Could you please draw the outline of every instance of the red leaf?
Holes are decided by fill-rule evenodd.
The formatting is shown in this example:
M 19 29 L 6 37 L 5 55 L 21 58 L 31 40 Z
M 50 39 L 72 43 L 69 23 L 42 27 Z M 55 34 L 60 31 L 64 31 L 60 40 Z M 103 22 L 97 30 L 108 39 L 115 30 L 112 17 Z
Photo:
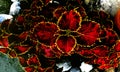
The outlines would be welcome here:
M 1 24 L 1 28 L 6 30 L 8 28 L 12 21 L 12 17 L 11 19 L 4 20 Z
M 60 58 L 62 54 L 62 52 L 58 49 L 56 45 L 53 45 L 51 48 L 53 52 L 54 52 L 56 57 Z
M 0 48 L 0 52 L 7 54 L 9 50 L 8 48 Z
M 83 19 L 84 18 L 87 16 L 87 15 L 85 11 L 84 7 L 81 6 L 75 9 L 79 12 Z
M 44 3 L 40 0 L 34 0 L 33 2 L 32 0 L 31 9 L 34 10 L 35 14 L 36 14 L 38 10 L 42 8 L 43 4 Z
M 23 25 L 23 24 L 25 20 L 23 16 L 18 16 L 17 19 L 17 23 L 21 25 Z
M 92 48 L 92 52 L 97 56 L 100 57 L 104 57 L 108 56 L 109 51 L 107 46 L 98 46 L 93 49 Z
M 66 12 L 65 8 L 61 7 L 57 7 L 59 8 L 55 9 L 54 13 L 53 11 L 53 16 L 57 18 L 58 19 L 62 14 L 62 12 L 63 14 L 65 10 Z
M 61 50 L 63 52 L 67 53 L 67 54 L 73 50 L 76 44 L 76 43 L 75 39 L 71 36 L 60 36 L 57 40 L 56 42 L 59 50 Z
M 31 66 L 27 67 L 25 67 L 25 71 L 28 72 L 34 72 L 35 70 L 35 68 Z
M 8 47 L 9 45 L 8 39 L 6 38 L 0 38 L 0 46 Z
M 98 23 L 90 21 L 83 21 L 81 27 L 78 31 L 80 35 L 81 36 L 77 37 L 77 42 L 82 45 L 91 45 L 95 43 L 97 39 L 98 37 L 99 39 L 99 32 L 100 28 L 98 27 L 100 27 Z
M 110 29 L 111 30 L 105 29 L 103 30 L 101 30 L 100 36 L 102 43 L 107 45 L 110 46 L 114 45 L 116 41 L 117 39 L 118 41 L 117 33 Z
M 23 67 L 26 66 L 27 66 L 27 60 L 22 56 L 18 56 L 20 63 Z
M 91 58 L 93 55 L 91 50 L 83 50 L 78 53 L 84 57 Z
M 55 57 L 55 55 L 50 47 L 45 46 L 45 45 L 42 44 L 38 46 L 41 51 L 41 55 L 42 53 L 45 57 L 49 58 L 51 58 Z
M 15 46 L 14 48 L 17 53 L 19 54 L 23 54 L 27 52 L 28 52 L 28 50 L 32 47 L 26 46 Z
M 68 30 L 76 31 L 80 25 L 81 21 L 82 21 L 81 17 L 79 13 L 73 10 L 72 10 L 68 12 L 66 10 L 61 17 L 60 17 L 58 21 L 58 25 L 60 28 L 61 29 L 66 30 L 70 29 Z
M 50 68 L 47 68 L 45 72 L 54 72 L 54 69 L 52 67 L 48 67 Z
M 90 48 L 84 47 L 80 47 L 80 45 L 76 51 L 77 53 L 84 57 L 91 58 L 94 56 L 92 50 Z M 75 49 L 76 49 L 76 48 L 75 47 Z
M 106 70 L 112 67 L 112 65 L 108 64 L 103 64 L 105 65 L 101 65 L 100 64 L 99 69 L 104 70 Z
M 34 28 L 35 30 L 34 29 L 34 34 L 35 38 L 38 38 L 40 42 L 46 44 L 47 45 L 51 45 L 51 42 L 55 41 L 53 39 L 56 37 L 54 35 L 58 29 L 58 26 L 57 28 L 56 24 L 48 22 L 49 23 L 45 22 L 42 22 L 40 23 Z
M 114 52 L 110 54 L 109 58 L 110 60 L 115 59 L 117 59 L 117 53 Z
M 13 57 L 17 57 L 17 55 L 15 51 L 14 50 L 10 50 L 9 53 L 10 56 Z
M 113 59 L 111 62 L 111 64 L 113 68 L 117 68 L 119 64 L 119 60 L 117 59 Z
M 28 36 L 28 32 L 24 32 L 20 34 L 19 37 L 20 39 L 24 41 L 27 37 Z
M 94 64 L 103 65 L 111 63 L 110 62 L 110 60 L 109 59 L 104 57 L 105 58 L 102 57 L 100 57 L 94 60 Z
M 45 18 L 42 16 L 31 16 L 33 22 L 40 22 L 45 21 Z
M 115 51 L 120 52 L 120 39 L 114 47 Z
M 38 65 L 37 71 L 40 72 L 44 72 L 45 70 L 45 69 L 39 66 Z
M 80 0 L 75 0 L 80 4 L 83 2 Z
M 117 52 L 117 55 L 119 59 L 120 57 L 120 52 Z
M 27 64 L 30 65 L 40 66 L 40 63 L 38 57 L 35 55 L 32 56 L 32 57 L 27 60 Z
M 45 5 L 49 3 L 51 0 L 42 0 Z
M 101 19 L 105 19 L 109 18 L 109 15 L 103 11 L 101 11 L 100 10 L 99 15 Z

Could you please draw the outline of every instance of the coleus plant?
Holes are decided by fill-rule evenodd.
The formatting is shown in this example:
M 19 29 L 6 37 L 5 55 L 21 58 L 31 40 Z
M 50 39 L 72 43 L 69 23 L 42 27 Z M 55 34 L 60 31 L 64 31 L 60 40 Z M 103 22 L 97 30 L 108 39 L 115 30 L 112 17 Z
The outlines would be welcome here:
M 118 67 L 120 54 L 120 41 L 118 35 L 114 29 L 114 23 L 110 17 L 111 16 L 103 11 L 98 11 L 94 10 L 89 12 L 86 12 L 86 11 L 81 0 L 62 0 L 58 2 L 60 3 L 54 3 L 54 0 L 51 4 L 49 0 L 34 0 L 30 2 L 30 7 L 21 10 L 21 12 L 10 25 L 9 20 L 4 21 L 0 26 L 0 52 L 7 54 L 11 57 L 14 58 L 19 58 L 19 60 L 21 64 L 24 68 L 26 72 L 55 72 L 54 68 L 56 64 L 56 60 L 60 59 L 64 56 L 68 57 L 74 54 L 77 54 L 83 58 L 86 58 L 85 62 L 89 64 L 94 64 L 96 65 L 98 69 L 103 70 L 108 69 L 112 67 L 114 68 Z

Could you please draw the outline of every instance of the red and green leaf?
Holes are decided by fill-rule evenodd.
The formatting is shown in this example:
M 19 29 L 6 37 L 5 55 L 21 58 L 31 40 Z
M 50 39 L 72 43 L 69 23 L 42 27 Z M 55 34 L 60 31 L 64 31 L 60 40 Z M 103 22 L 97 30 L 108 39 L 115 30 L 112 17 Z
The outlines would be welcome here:
M 71 11 L 65 11 L 62 16 L 58 19 L 58 25 L 60 28 L 60 29 L 64 30 L 68 30 L 75 31 L 79 28 L 81 21 L 82 21 L 81 16 L 78 12 L 74 10 L 69 10 Z
M 79 33 L 79 37 L 76 37 L 77 39 L 78 44 L 82 45 L 86 45 L 84 46 L 88 45 L 89 45 L 89 46 L 94 44 L 97 40 L 99 38 L 99 34 L 100 28 L 99 29 L 100 25 L 98 23 L 90 21 L 83 21 L 81 24 L 81 28 L 79 28 L 78 33 Z
M 118 37 L 116 33 L 116 32 L 110 29 L 109 30 L 107 29 L 103 29 L 102 31 L 101 29 L 100 38 L 103 44 L 110 46 L 114 45 L 116 42 L 117 39 L 118 41 Z
M 47 45 L 52 45 L 50 44 L 54 43 L 55 33 L 57 32 L 58 28 L 56 25 L 56 24 L 49 22 L 42 22 L 38 24 L 34 29 L 34 34 L 33 32 L 34 36 L 33 38 L 40 40 L 38 41 Z
M 57 40 L 56 42 L 58 49 L 65 53 L 67 53 L 67 54 L 73 50 L 76 45 L 76 39 L 75 41 L 74 37 L 70 36 L 60 36 Z

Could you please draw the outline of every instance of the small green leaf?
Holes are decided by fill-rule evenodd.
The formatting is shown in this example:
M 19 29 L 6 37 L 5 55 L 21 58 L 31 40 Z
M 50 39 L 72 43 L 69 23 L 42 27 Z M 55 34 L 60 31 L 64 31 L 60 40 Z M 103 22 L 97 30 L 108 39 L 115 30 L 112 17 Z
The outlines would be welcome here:
M 1 53 L 0 54 L 0 72 L 25 72 L 20 64 L 19 60 L 17 59 L 19 58 L 9 58 L 9 56 L 5 54 Z

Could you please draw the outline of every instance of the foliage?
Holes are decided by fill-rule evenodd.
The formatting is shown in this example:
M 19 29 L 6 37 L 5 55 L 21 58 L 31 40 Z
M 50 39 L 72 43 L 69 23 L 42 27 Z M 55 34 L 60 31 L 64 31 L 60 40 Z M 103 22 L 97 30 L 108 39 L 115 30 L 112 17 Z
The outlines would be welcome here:
M 7 54 L 11 57 L 18 57 L 22 66 L 25 67 L 26 72 L 32 72 L 36 71 L 41 72 L 47 71 L 45 72 L 50 72 L 54 71 L 54 69 L 56 62 L 64 56 L 68 57 L 74 54 L 78 54 L 81 58 L 86 58 L 85 62 L 87 63 L 96 65 L 97 68 L 103 70 L 113 67 L 115 68 L 118 67 L 119 62 L 118 60 L 120 56 L 119 52 L 120 50 L 120 41 L 118 35 L 114 29 L 114 23 L 109 15 L 103 11 L 97 11 L 95 10 L 87 12 L 83 5 L 81 0 L 62 0 L 58 3 L 49 3 L 50 0 L 33 0 L 30 5 L 30 7 L 22 10 L 22 11 L 15 19 L 10 25 L 8 20 L 2 23 L 0 27 L 1 27 L 0 32 L 1 32 L 0 43 L 1 46 L 0 51 Z

